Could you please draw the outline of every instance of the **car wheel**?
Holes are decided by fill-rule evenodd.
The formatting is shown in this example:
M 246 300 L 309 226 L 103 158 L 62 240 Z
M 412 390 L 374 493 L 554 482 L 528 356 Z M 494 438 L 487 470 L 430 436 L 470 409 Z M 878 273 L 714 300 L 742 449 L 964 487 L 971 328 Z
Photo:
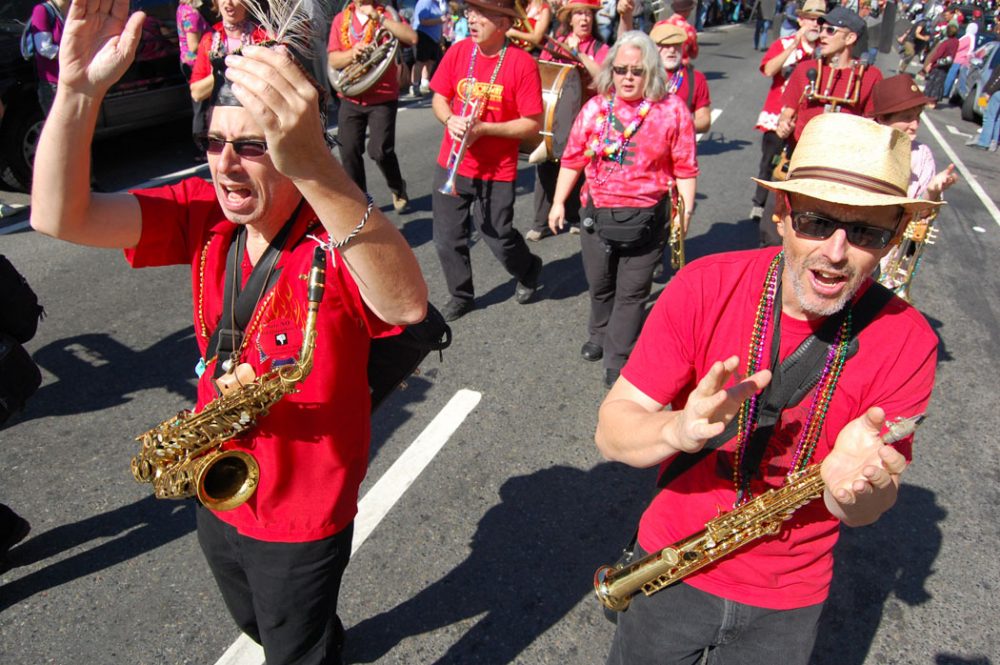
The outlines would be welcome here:
M 978 92 L 975 87 L 971 87 L 963 101 L 961 108 L 961 118 L 966 121 L 972 122 L 976 122 L 976 116 L 974 108 L 978 97 Z
M 0 159 L 4 165 L 0 177 L 8 185 L 24 192 L 30 191 L 33 162 L 44 120 L 40 107 L 35 99 L 28 97 L 23 97 L 8 109 L 0 133 Z

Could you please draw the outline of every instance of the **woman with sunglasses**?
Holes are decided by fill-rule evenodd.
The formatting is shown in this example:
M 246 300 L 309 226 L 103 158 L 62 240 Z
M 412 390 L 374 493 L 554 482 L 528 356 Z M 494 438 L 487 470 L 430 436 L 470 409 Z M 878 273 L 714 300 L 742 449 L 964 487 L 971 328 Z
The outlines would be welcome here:
M 675 187 L 688 212 L 693 209 L 698 171 L 692 117 L 681 99 L 667 93 L 665 74 L 655 45 L 646 33 L 631 31 L 623 34 L 610 52 L 597 78 L 598 94 L 586 103 L 575 121 L 562 160 L 549 220 L 550 229 L 556 233 L 564 226 L 566 201 L 582 171 L 588 179 L 582 195 L 584 232 L 581 236 L 582 258 L 592 301 L 587 341 L 580 350 L 583 359 L 593 362 L 603 359 L 605 386 L 613 386 L 634 345 L 643 319 L 645 301 L 650 291 L 653 271 L 663 251 L 671 208 L 671 195 Z

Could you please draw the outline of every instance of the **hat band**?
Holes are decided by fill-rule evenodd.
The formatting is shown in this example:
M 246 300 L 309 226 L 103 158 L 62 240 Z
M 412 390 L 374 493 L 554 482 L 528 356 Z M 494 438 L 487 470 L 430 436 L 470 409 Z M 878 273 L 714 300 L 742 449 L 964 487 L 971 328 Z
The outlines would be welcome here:
M 906 196 L 906 190 L 880 179 L 830 167 L 812 166 L 797 168 L 789 174 L 789 180 L 802 179 L 814 179 L 843 184 L 874 193 L 899 196 Z

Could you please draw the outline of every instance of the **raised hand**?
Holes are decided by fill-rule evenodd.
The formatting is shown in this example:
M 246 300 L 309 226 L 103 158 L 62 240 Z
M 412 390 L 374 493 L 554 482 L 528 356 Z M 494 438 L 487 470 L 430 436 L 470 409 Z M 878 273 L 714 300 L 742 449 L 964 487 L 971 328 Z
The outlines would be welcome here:
M 102 96 L 124 73 L 133 61 L 138 46 L 145 14 L 139 11 L 129 16 L 129 0 L 73 0 L 68 12 L 59 52 L 60 69 L 58 87 L 90 96 Z
M 673 428 L 673 432 L 664 432 L 666 440 L 683 452 L 693 453 L 701 449 L 709 439 L 721 433 L 729 422 L 735 417 L 744 401 L 764 388 L 771 380 L 771 370 L 762 370 L 746 378 L 727 389 L 722 388 L 735 373 L 739 363 L 737 355 L 724 360 L 715 362 L 690 395 L 685 406 L 679 417 L 665 427 Z

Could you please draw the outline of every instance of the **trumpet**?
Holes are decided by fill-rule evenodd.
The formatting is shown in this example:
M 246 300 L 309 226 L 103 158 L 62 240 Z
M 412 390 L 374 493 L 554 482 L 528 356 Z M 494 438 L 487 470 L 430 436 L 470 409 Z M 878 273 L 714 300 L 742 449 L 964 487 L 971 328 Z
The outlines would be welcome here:
M 470 115 L 471 121 L 460 143 L 456 146 L 453 139 L 452 146 L 448 159 L 448 165 L 446 181 L 438 190 L 442 195 L 457 196 L 456 181 L 458 168 L 467 150 L 472 125 L 479 117 L 486 98 L 478 95 L 473 101 Z
M 910 221 L 898 245 L 892 249 L 883 261 L 883 268 L 878 280 L 883 285 L 908 302 L 911 302 L 910 288 L 927 245 L 934 245 L 939 230 L 933 226 L 939 210 L 935 210 L 924 217 Z
M 670 222 L 668 241 L 670 252 L 671 268 L 676 271 L 683 268 L 686 262 L 685 253 L 685 239 L 684 220 L 686 212 L 683 198 L 677 193 L 674 209 L 674 213 L 671 217 Z

